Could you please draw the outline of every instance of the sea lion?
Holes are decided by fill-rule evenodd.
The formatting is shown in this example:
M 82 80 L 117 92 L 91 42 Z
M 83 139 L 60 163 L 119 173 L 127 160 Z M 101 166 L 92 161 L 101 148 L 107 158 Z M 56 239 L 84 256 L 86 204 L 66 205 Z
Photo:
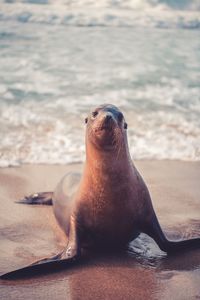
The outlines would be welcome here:
M 190 248 L 200 248 L 200 238 L 181 241 L 169 241 L 165 236 L 160 226 L 153 208 L 149 192 L 145 183 L 132 161 L 129 151 L 127 136 L 127 124 L 121 111 L 116 106 L 106 104 L 100 106 L 93 110 L 85 120 L 86 126 L 86 134 L 85 138 L 86 146 L 86 160 L 83 173 L 82 175 L 70 173 L 64 176 L 53 193 L 41 193 L 32 195 L 21 200 L 20 203 L 31 204 L 53 204 L 54 214 L 59 224 L 64 231 L 68 238 L 68 243 L 65 249 L 60 253 L 53 257 L 41 260 L 27 267 L 4 274 L 1 278 L 10 278 L 15 276 L 24 271 L 36 269 L 48 264 L 63 263 L 71 262 L 81 257 L 81 248 L 87 247 L 100 250 L 109 250 L 122 248 L 135 238 L 141 233 L 145 233 L 154 239 L 160 249 L 168 253 L 172 253 Z M 78 188 L 76 182 L 79 181 Z

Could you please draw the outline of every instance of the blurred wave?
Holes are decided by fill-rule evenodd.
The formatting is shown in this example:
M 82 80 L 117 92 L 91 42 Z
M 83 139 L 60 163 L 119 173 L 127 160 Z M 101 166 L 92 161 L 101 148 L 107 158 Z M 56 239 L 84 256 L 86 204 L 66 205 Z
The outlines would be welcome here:
M 0 3 L 0 137 L 0 166 L 19 165 L 23 163 L 63 163 L 84 161 L 84 119 L 92 107 L 105 103 L 113 103 L 122 109 L 127 119 L 129 140 L 131 155 L 137 159 L 161 159 L 200 160 L 200 87 L 199 83 L 200 73 L 200 48 L 199 29 L 199 1 L 102 1 L 97 3 L 93 1 L 38 1 L 5 1 Z M 186 27 L 194 30 L 181 30 Z
M 90 0 L 80 0 L 76 1 L 68 0 L 31 0 L 23 1 L 6 0 L 1 4 L 0 15 L 0 21 L 15 21 L 25 23 L 30 22 L 44 24 L 61 24 L 67 26 L 124 26 L 139 27 L 175 28 L 200 29 L 200 2 L 196 0 L 191 1 L 187 0 L 178 1 L 172 0 L 125 0 L 103 0 L 98 2 Z

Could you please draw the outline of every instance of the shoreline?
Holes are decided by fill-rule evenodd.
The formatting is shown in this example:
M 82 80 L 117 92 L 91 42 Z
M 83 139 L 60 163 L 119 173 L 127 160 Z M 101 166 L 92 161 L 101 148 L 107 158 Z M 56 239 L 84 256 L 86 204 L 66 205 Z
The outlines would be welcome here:
M 200 261 L 200 251 L 192 251 L 174 257 L 164 258 L 155 257 L 150 266 L 144 252 L 139 260 L 133 255 L 129 256 L 90 258 L 81 262 L 71 269 L 41 275 L 31 278 L 26 278 L 13 281 L 1 281 L 1 299 L 75 299 L 174 299 L 198 299 L 199 295 Z M 45 256 L 53 254 L 61 250 L 66 243 L 66 239 L 56 222 L 51 207 L 32 206 L 20 205 L 14 202 L 26 195 L 36 192 L 53 190 L 60 179 L 68 171 L 80 171 L 84 164 L 73 163 L 64 165 L 37 165 L 29 164 L 17 167 L 0 168 L 1 233 L 0 238 L 1 247 L 0 268 L 2 273 L 30 263 Z M 152 199 L 153 205 L 161 225 L 167 236 L 172 239 L 195 237 L 200 236 L 199 220 L 200 202 L 200 188 L 199 184 L 200 172 L 200 162 L 140 160 L 134 162 L 140 173 L 143 177 L 149 189 Z M 153 250 L 155 245 L 149 239 L 144 246 Z
M 0 170 L 3 169 L 17 168 L 21 167 L 32 166 L 59 166 L 57 167 L 61 166 L 81 165 L 84 165 L 85 160 L 84 158 L 84 161 L 77 161 L 62 163 L 50 163 L 52 164 L 46 163 L 31 163 L 33 162 L 27 163 L 22 163 L 18 165 L 12 165 L 4 166 L 0 166 Z M 137 159 L 132 157 L 132 161 L 135 163 L 133 164 L 151 162 L 155 163 L 160 162 L 183 163 L 195 163 L 200 164 L 200 160 L 180 159 L 170 159 L 164 158 L 166 159 L 152 158 L 141 158 Z

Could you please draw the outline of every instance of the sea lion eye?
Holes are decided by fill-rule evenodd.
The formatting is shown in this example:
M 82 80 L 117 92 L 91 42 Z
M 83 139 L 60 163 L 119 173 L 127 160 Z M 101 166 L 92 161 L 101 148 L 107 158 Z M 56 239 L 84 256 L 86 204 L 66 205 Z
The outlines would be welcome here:
M 88 118 L 85 118 L 85 124 L 87 124 L 88 120 Z
M 128 124 L 126 123 L 124 123 L 124 129 L 127 129 L 128 128 Z
M 98 112 L 97 111 L 93 111 L 95 112 L 92 112 L 92 117 L 95 118 L 97 116 Z

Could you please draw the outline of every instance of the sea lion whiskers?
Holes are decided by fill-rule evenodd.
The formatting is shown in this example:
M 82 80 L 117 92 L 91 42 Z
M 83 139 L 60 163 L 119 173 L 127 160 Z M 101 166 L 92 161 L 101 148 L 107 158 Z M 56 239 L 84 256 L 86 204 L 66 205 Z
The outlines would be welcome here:
M 123 145 L 123 141 L 119 138 L 115 140 L 117 141 L 115 145 L 115 150 L 117 150 L 116 161 L 118 159 L 122 149 Z M 119 132 L 117 132 L 116 137 L 119 137 Z

